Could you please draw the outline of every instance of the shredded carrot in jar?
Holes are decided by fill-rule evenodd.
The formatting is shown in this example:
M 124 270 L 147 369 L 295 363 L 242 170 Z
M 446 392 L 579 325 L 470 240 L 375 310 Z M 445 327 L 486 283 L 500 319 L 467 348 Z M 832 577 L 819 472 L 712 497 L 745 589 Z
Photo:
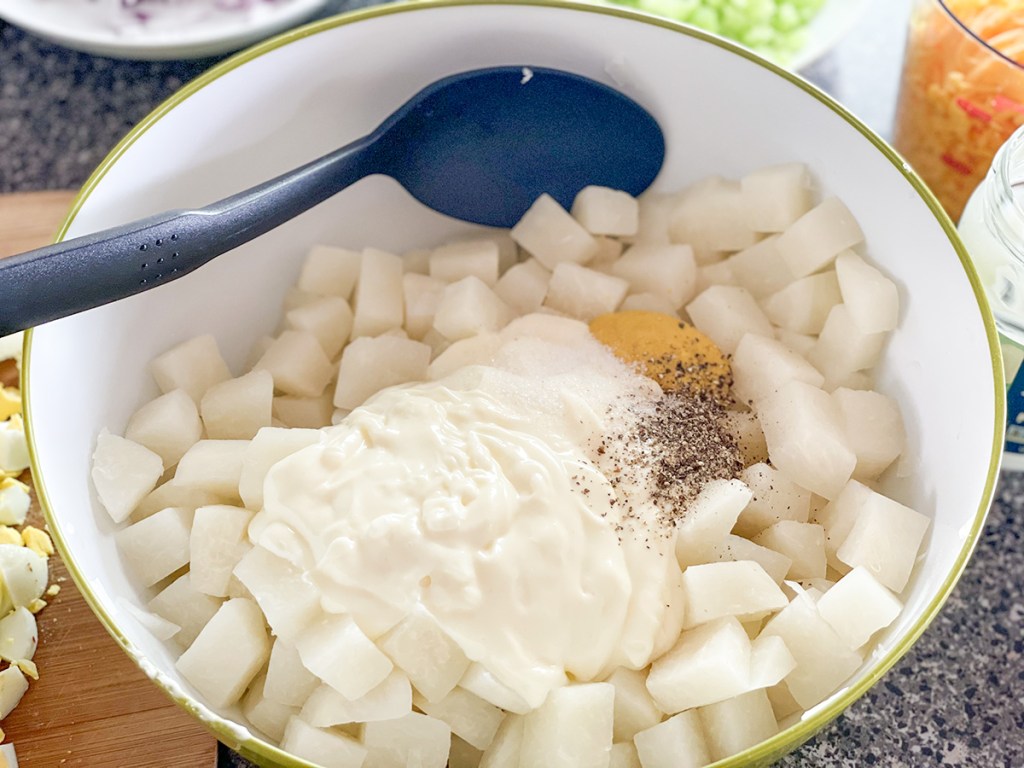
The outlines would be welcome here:
M 958 219 L 970 195 L 987 171 L 995 152 L 1024 120 L 1024 0 L 936 0 L 918 3 L 912 17 L 895 126 L 895 145 L 927 183 L 953 218 Z M 966 33 L 951 14 L 977 37 Z

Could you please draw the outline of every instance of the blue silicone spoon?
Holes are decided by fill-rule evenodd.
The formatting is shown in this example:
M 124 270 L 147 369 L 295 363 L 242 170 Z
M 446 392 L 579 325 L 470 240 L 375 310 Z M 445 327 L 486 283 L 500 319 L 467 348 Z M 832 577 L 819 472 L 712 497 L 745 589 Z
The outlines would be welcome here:
M 663 135 L 655 119 L 635 102 L 611 88 L 580 76 L 551 69 L 511 66 L 465 72 L 438 81 L 420 91 L 369 135 L 270 181 L 201 209 L 170 211 L 112 229 L 69 240 L 0 261 L 0 336 L 121 299 L 177 279 L 220 255 L 284 223 L 370 174 L 393 176 L 414 197 L 436 211 L 473 223 L 510 228 L 541 193 L 548 193 L 567 208 L 584 185 L 601 185 L 637 195 L 649 186 L 662 166 L 665 148 Z

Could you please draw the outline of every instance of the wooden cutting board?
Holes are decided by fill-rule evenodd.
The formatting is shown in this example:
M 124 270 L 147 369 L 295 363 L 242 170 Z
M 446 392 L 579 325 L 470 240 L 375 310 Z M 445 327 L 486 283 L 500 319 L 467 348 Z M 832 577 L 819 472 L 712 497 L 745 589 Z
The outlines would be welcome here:
M 215 768 L 217 745 L 213 737 L 150 682 L 118 647 L 93 614 L 71 580 L 58 555 L 50 557 L 51 581 L 60 585 L 61 591 L 39 615 L 40 644 L 35 659 L 41 678 L 32 684 L 16 710 L 1 723 L 7 741 L 13 742 L 22 768 Z M 0 196 L 0 258 L 50 243 L 74 196 L 73 192 L 57 191 Z M 0 380 L 9 386 L 18 380 L 13 364 L 0 365 Z M 29 522 L 43 527 L 38 505 L 34 497 Z

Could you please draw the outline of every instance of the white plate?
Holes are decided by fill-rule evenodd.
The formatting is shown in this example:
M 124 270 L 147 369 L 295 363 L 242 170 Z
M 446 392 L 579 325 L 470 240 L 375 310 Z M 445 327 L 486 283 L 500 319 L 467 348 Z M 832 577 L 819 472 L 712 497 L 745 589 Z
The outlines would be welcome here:
M 121 58 L 156 60 L 206 57 L 237 50 L 307 20 L 325 4 L 327 0 L 280 0 L 256 3 L 252 9 L 244 11 L 218 12 L 199 21 L 187 22 L 181 25 L 162 20 L 150 26 L 132 22 L 128 16 L 124 26 L 114 22 L 115 15 L 106 7 L 113 7 L 119 0 L 4 0 L 0 5 L 0 18 L 54 43 L 93 54 Z M 198 3 L 213 4 L 213 0 L 194 0 Z

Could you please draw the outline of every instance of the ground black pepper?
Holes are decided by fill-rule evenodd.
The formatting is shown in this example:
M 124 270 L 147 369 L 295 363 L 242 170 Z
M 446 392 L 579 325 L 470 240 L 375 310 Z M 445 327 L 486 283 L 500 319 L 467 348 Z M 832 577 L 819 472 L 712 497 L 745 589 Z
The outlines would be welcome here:
M 676 521 L 684 517 L 691 503 L 706 483 L 718 479 L 730 479 L 738 477 L 744 466 L 737 440 L 727 427 L 724 408 L 715 395 L 704 395 L 690 391 L 667 391 L 658 399 L 634 398 L 613 404 L 609 410 L 608 419 L 632 425 L 624 434 L 597 437 L 592 448 L 613 489 L 626 507 L 620 512 L 623 524 L 616 528 L 621 533 L 624 526 L 637 531 L 637 523 L 644 524 L 645 533 L 673 537 Z M 649 507 L 628 498 L 640 488 L 645 488 L 656 510 L 655 519 L 650 521 Z

